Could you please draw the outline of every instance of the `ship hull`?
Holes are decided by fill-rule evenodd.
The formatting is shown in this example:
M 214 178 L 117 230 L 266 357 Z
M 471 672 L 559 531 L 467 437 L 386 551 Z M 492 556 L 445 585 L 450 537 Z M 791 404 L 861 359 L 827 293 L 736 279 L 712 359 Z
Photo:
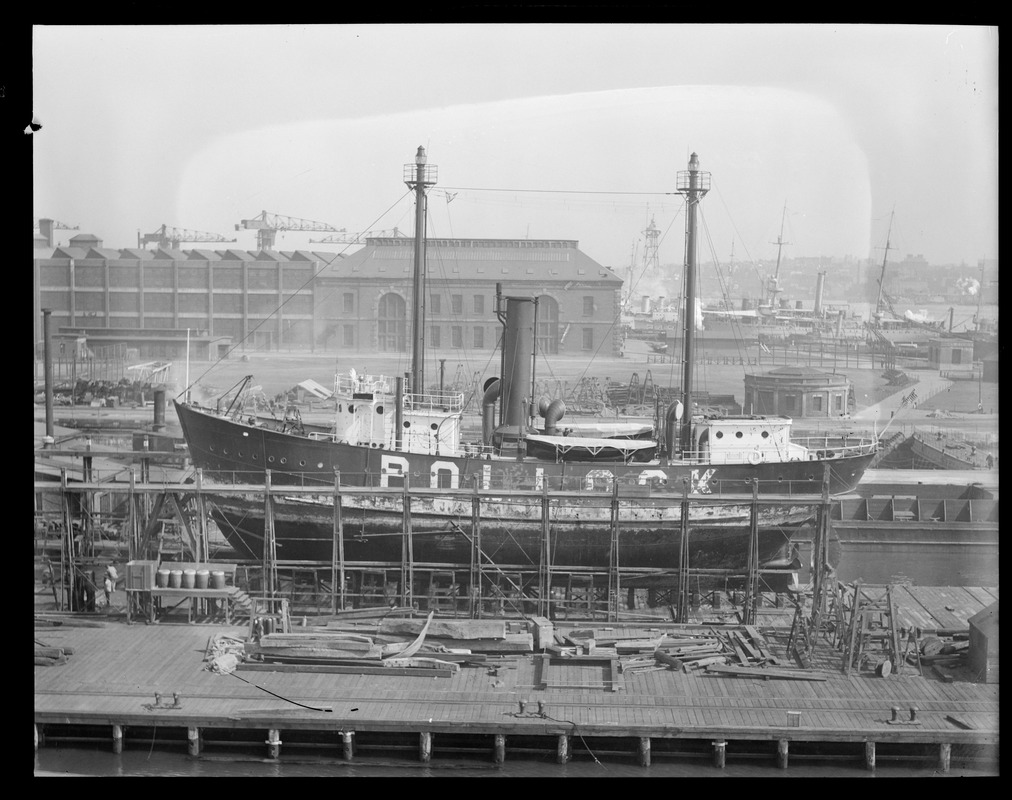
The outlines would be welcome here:
M 608 568 L 614 535 L 618 533 L 620 566 L 666 568 L 679 564 L 683 503 L 689 504 L 690 566 L 697 568 L 739 569 L 745 567 L 753 512 L 759 533 L 759 562 L 782 558 L 783 528 L 811 521 L 825 489 L 832 495 L 853 491 L 874 453 L 832 459 L 752 464 L 557 462 L 526 457 L 513 459 L 419 454 L 338 443 L 238 422 L 177 403 L 176 410 L 193 464 L 202 471 L 201 481 L 222 484 L 222 490 L 210 498 L 216 520 L 231 544 L 245 557 L 260 559 L 264 556 L 265 499 L 254 487 L 270 484 L 276 558 L 287 561 L 332 561 L 335 557 L 334 494 L 340 493 L 340 519 L 345 559 L 352 561 L 401 561 L 407 553 L 405 531 L 409 529 L 413 561 L 470 564 L 479 534 L 482 552 L 497 564 L 543 564 L 542 548 L 549 547 L 551 564 Z M 319 494 L 284 492 L 291 486 L 320 489 Z
M 473 498 L 409 498 L 407 512 L 403 496 L 342 496 L 338 523 L 331 503 L 282 496 L 271 499 L 276 558 L 280 561 L 335 562 L 341 549 L 346 562 L 401 562 L 409 551 L 412 562 L 466 566 L 476 561 L 479 546 L 483 562 L 528 568 L 549 561 L 553 567 L 607 568 L 615 563 L 625 568 L 673 569 L 679 565 L 682 542 L 681 502 L 619 503 L 614 513 L 607 503 L 575 502 L 571 499 L 539 501 L 513 498 L 481 498 L 477 516 Z M 735 504 L 718 507 L 690 508 L 688 564 L 697 569 L 745 569 L 751 532 L 749 504 Z M 230 545 L 244 558 L 259 560 L 264 557 L 264 501 L 261 496 L 221 494 L 208 497 L 211 513 Z M 815 507 L 801 503 L 787 507 L 757 505 L 758 560 L 761 566 L 784 559 L 793 527 L 812 521 Z
M 643 463 L 551 461 L 528 457 L 515 459 L 412 453 L 304 437 L 261 426 L 249 425 L 176 403 L 176 413 L 188 446 L 190 461 L 208 477 L 229 483 L 262 484 L 268 470 L 274 485 L 333 486 L 339 474 L 341 486 L 402 487 L 406 479 L 412 488 L 472 488 L 504 490 L 594 491 L 610 493 L 615 485 L 664 489 L 679 497 L 686 488 L 691 496 L 750 494 L 754 485 L 760 495 L 818 497 L 826 487 L 830 496 L 854 491 L 876 452 L 871 450 L 830 459 L 721 464 L 675 462 L 647 462 Z

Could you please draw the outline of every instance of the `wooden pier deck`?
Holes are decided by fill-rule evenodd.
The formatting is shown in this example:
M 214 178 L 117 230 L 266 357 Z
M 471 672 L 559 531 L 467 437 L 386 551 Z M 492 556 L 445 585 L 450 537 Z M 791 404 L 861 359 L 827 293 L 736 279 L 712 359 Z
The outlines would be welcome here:
M 825 640 L 815 649 L 811 674 L 820 680 L 767 680 L 663 669 L 621 671 L 616 658 L 558 658 L 539 653 L 522 653 L 431 674 L 356 674 L 260 667 L 223 675 L 204 669 L 210 637 L 223 634 L 244 638 L 248 627 L 167 622 L 129 625 L 113 619 L 92 628 L 36 623 L 36 643 L 74 650 L 65 665 L 35 668 L 36 748 L 75 725 L 107 730 L 114 750 L 132 739 L 150 747 L 154 728 L 160 740 L 193 753 L 237 735 L 276 756 L 301 742 L 331 743 L 335 758 L 353 758 L 356 752 L 407 742 L 423 761 L 466 745 L 498 762 L 535 744 L 563 762 L 587 750 L 624 754 L 648 766 L 652 757 L 670 757 L 686 749 L 711 750 L 716 767 L 748 748 L 767 753 L 785 768 L 790 754 L 828 746 L 874 767 L 876 749 L 915 748 L 946 771 L 953 747 L 998 747 L 998 685 L 957 680 L 945 683 L 933 670 L 910 667 L 884 678 L 870 671 L 843 673 L 841 653 Z M 967 617 L 997 599 L 997 590 L 945 588 L 905 595 L 921 607 L 899 612 L 910 622 L 929 629 L 965 625 Z M 601 636 L 648 637 L 689 629 L 667 623 L 555 622 L 556 633 L 591 628 Z M 758 627 L 773 652 L 782 657 L 790 629 L 760 619 Z M 935 615 L 937 604 L 954 609 L 944 621 Z

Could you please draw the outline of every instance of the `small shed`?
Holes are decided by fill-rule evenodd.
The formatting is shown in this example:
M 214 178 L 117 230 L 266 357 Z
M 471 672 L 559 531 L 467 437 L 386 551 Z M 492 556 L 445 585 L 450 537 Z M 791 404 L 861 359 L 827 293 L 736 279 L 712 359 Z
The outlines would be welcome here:
M 985 608 L 969 619 L 969 663 L 973 674 L 977 676 L 978 682 L 998 684 L 999 680 L 998 656 L 999 648 L 998 619 L 998 600 L 991 605 Z

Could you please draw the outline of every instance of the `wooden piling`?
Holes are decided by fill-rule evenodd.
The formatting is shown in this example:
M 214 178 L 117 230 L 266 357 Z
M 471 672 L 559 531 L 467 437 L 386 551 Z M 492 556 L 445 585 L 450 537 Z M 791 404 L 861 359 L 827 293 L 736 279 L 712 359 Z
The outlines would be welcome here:
M 568 735 L 564 734 L 560 734 L 558 737 L 557 752 L 557 763 L 564 764 L 570 760 L 570 744 Z
M 638 754 L 640 766 L 649 767 L 651 762 L 651 742 L 649 737 L 640 737 L 638 744 Z
M 777 766 L 781 769 L 786 769 L 788 766 L 789 740 L 785 739 L 780 739 L 777 743 Z
M 865 763 L 866 769 L 874 771 L 875 767 L 876 753 L 875 741 L 865 741 Z
M 504 763 L 505 759 L 505 734 L 495 734 L 494 739 L 494 763 L 500 765 Z
M 941 743 L 939 750 L 939 770 L 944 773 L 949 772 L 951 763 L 951 743 Z
M 714 750 L 713 756 L 714 760 L 714 766 L 720 769 L 723 769 L 725 765 L 726 755 L 726 740 L 717 740 L 712 742 Z
M 340 733 L 342 740 L 342 755 L 345 761 L 352 761 L 354 754 L 354 731 L 341 731 Z
M 113 751 L 116 754 L 121 754 L 123 750 L 123 729 L 121 725 L 113 724 L 112 727 Z
M 421 762 L 427 763 L 431 760 L 432 738 L 431 732 L 425 731 L 419 734 L 419 757 Z
M 200 754 L 202 748 L 201 733 L 199 727 L 188 727 L 187 731 L 188 745 L 188 753 L 192 756 L 196 756 Z
M 282 743 L 280 737 L 280 733 L 278 729 L 270 729 L 268 732 L 268 737 L 265 743 L 267 744 L 268 758 L 277 759 L 280 754 L 280 747 Z

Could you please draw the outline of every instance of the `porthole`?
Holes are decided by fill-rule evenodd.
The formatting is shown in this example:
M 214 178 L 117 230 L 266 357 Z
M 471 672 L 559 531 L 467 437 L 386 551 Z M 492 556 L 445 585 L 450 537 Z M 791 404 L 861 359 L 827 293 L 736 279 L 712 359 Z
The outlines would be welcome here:
M 376 407 L 376 413 L 382 415 L 384 412 L 384 406 L 380 405 Z
M 306 462 L 304 459 L 299 462 L 302 467 L 306 466 Z
M 237 456 L 240 458 L 244 457 L 243 456 L 243 452 L 241 451 L 237 451 Z
M 252 456 L 252 457 L 254 461 L 258 460 L 259 456 L 255 452 Z
M 322 469 L 324 465 L 323 466 L 323 462 L 318 462 L 317 467 L 317 469 Z
M 227 448 L 223 448 L 223 455 L 228 455 L 229 451 L 228 452 Z
M 761 434 L 762 438 L 764 439 L 768 438 L 770 434 L 769 433 L 768 431 L 764 430 Z
M 209 444 L 209 448 L 210 452 L 216 452 L 216 449 L 214 444 Z
M 715 435 L 716 438 L 719 439 L 723 438 L 723 431 L 717 431 Z
M 737 438 L 741 439 L 743 436 L 743 432 L 741 431 L 737 431 L 735 434 L 736 438 Z
M 437 430 L 438 430 L 438 424 L 434 423 L 431 423 L 430 425 L 430 429 L 434 431 Z
M 808 478 L 809 481 L 813 481 L 815 480 L 815 476 L 813 475 L 809 475 Z
M 403 423 L 403 427 L 405 428 L 409 428 L 411 425 L 410 421 L 404 421 Z
M 348 409 L 349 413 L 354 413 L 355 409 L 355 407 L 353 404 L 349 404 L 349 405 Z
M 783 479 L 784 480 L 782 476 L 778 476 L 777 481 L 778 479 L 778 483 L 783 483 Z
M 287 459 L 283 457 L 280 460 L 281 465 L 282 464 L 286 464 L 287 463 Z
M 268 460 L 269 463 L 273 463 L 274 462 L 274 458 L 273 456 L 269 456 L 267 460 Z

